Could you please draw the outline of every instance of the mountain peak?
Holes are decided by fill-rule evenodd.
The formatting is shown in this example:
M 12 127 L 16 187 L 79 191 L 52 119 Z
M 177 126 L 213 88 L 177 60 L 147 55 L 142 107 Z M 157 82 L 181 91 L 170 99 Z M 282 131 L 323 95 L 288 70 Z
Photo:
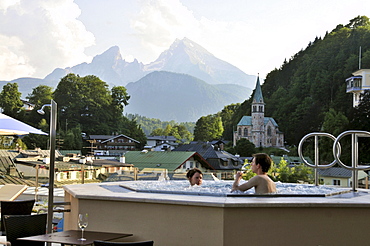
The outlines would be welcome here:
M 93 58 L 93 62 L 102 62 L 107 63 L 105 62 L 111 63 L 115 63 L 118 61 L 122 60 L 122 58 L 119 47 L 117 46 L 113 46 L 101 54 L 96 56 Z
M 197 52 L 213 56 L 213 55 L 204 48 L 198 44 L 189 39 L 185 37 L 182 39 L 176 39 L 172 45 L 170 46 L 169 50 L 174 50 L 181 49 L 184 51 L 191 53 Z
M 246 74 L 234 66 L 217 58 L 200 45 L 186 37 L 182 39 L 176 39 L 172 44 L 169 49 L 162 52 L 158 58 L 153 62 L 145 66 L 144 70 L 148 72 L 162 70 L 172 72 L 188 74 L 198 78 L 210 84 L 237 84 L 252 88 L 254 84 L 255 76 L 251 76 Z

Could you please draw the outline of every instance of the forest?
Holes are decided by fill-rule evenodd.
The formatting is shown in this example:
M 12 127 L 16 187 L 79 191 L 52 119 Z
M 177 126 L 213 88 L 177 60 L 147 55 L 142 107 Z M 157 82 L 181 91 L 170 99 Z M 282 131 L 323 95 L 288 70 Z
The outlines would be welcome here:
M 370 103 L 368 97 L 364 97 L 359 107 L 352 107 L 352 94 L 346 93 L 346 78 L 351 77 L 353 72 L 361 68 L 370 70 L 370 25 L 369 18 L 365 16 L 357 16 L 346 25 L 339 25 L 330 32 L 326 33 L 325 37 L 316 37 L 313 42 L 309 42 L 306 48 L 293 55 L 288 61 L 284 61 L 279 69 L 275 69 L 268 74 L 262 86 L 262 90 L 265 103 L 265 116 L 272 117 L 277 121 L 280 130 L 284 132 L 286 144 L 290 146 L 297 146 L 302 137 L 311 132 L 326 132 L 338 136 L 341 132 L 352 129 L 363 130 L 370 130 L 370 122 L 362 119 L 369 117 L 369 110 L 362 110 Z M 231 138 L 232 127 L 236 126 L 242 115 L 251 115 L 251 95 L 250 99 L 234 107 L 231 121 L 223 122 L 225 129 L 223 137 L 227 140 Z

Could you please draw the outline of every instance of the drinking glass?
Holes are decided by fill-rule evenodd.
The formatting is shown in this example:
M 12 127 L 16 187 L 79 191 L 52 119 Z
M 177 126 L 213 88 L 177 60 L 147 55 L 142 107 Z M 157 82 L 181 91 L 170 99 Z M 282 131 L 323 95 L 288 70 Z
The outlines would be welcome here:
M 88 225 L 88 214 L 86 213 L 81 213 L 80 215 L 79 213 L 78 220 L 78 225 L 79 227 L 82 231 L 82 236 L 79 240 L 85 241 L 86 239 L 85 237 L 84 239 L 83 232 L 84 234 L 84 230 Z

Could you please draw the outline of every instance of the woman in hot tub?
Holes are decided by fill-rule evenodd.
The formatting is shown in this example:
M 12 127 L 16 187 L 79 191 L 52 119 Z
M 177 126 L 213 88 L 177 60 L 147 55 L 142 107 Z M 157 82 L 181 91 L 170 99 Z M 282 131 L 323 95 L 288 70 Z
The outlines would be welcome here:
M 186 176 L 192 186 L 195 185 L 201 185 L 202 183 L 203 178 L 203 174 L 201 170 L 197 168 L 192 168 L 194 169 L 190 169 L 187 173 Z

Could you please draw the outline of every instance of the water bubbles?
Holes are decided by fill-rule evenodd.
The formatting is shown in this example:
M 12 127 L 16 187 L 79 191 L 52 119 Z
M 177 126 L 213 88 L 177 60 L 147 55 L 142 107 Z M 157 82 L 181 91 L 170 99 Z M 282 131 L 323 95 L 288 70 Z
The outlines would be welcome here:
M 126 186 L 139 192 L 161 193 L 197 195 L 226 196 L 231 193 L 233 181 L 214 181 L 204 180 L 201 186 L 195 185 L 191 186 L 188 181 L 184 180 L 179 181 L 167 180 L 165 181 L 143 181 L 125 182 L 121 186 Z M 302 184 L 286 183 L 276 182 L 277 194 L 285 194 L 290 195 L 295 194 L 328 195 L 348 191 L 348 189 L 324 185 L 316 186 L 309 184 Z M 233 194 L 254 194 L 254 188 L 253 188 L 244 192 L 240 191 L 234 191 Z

